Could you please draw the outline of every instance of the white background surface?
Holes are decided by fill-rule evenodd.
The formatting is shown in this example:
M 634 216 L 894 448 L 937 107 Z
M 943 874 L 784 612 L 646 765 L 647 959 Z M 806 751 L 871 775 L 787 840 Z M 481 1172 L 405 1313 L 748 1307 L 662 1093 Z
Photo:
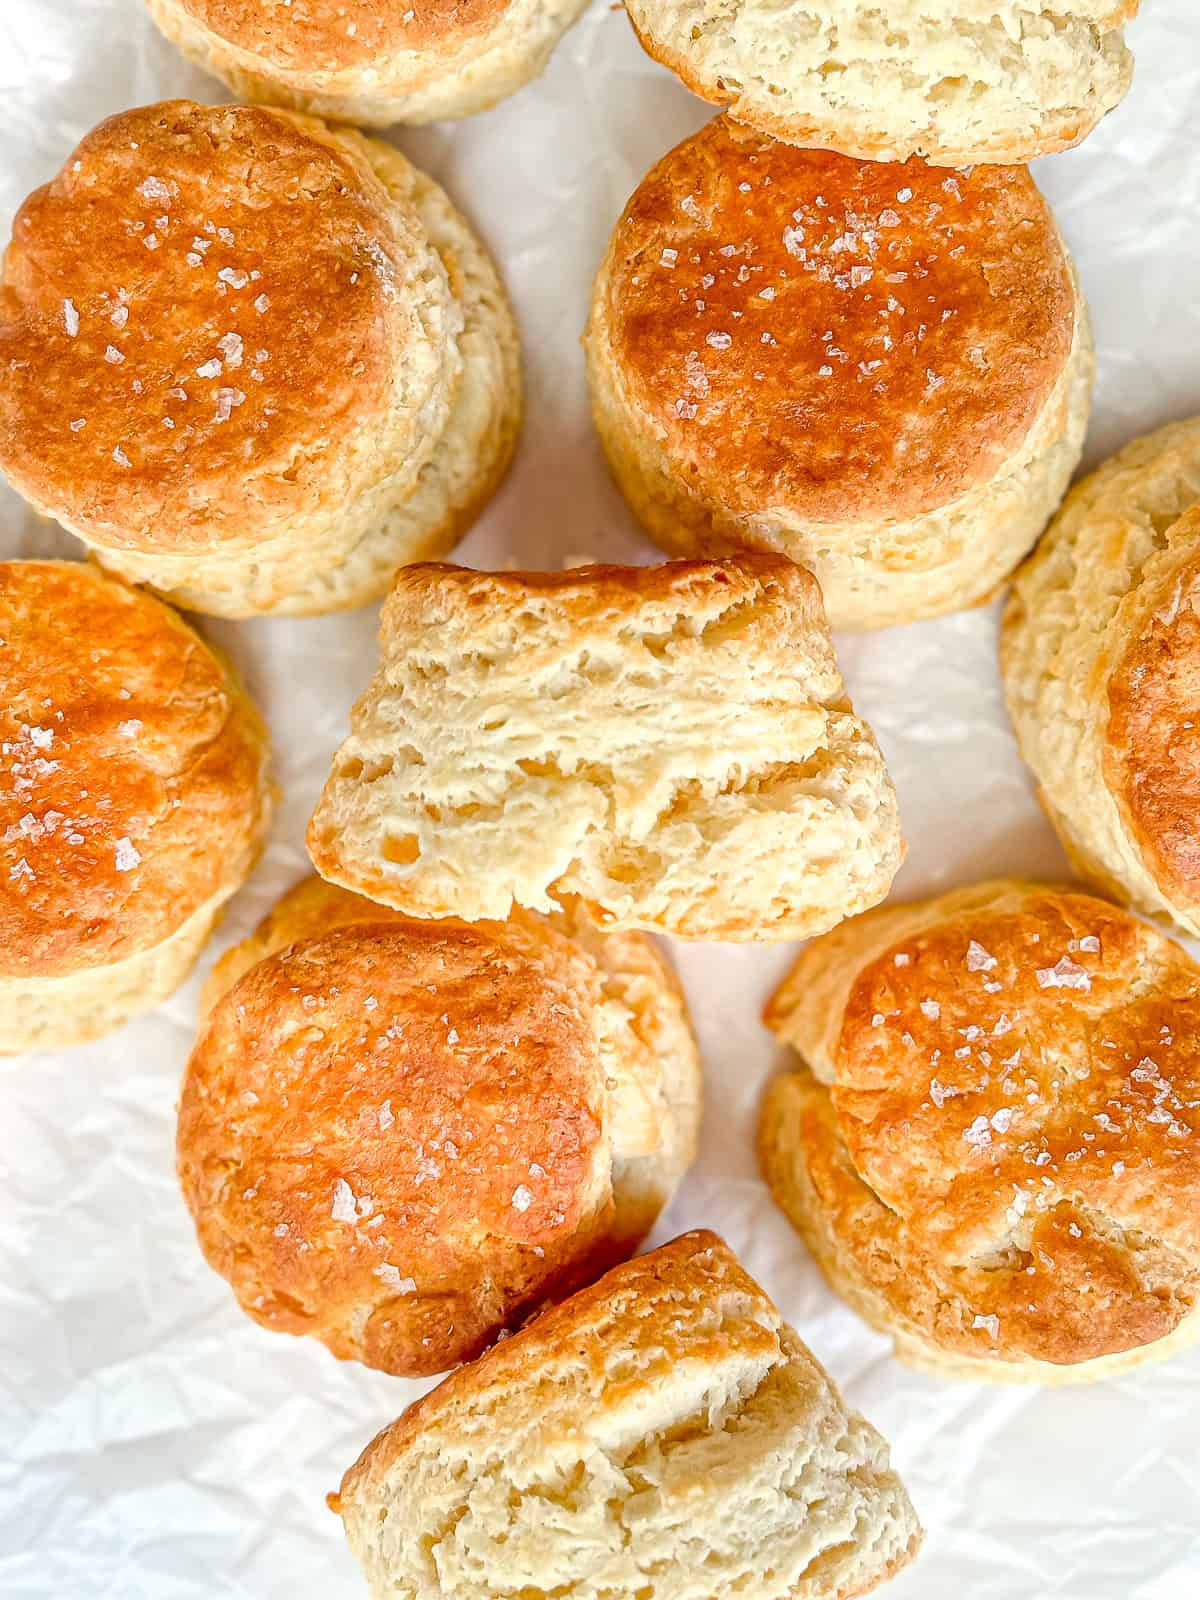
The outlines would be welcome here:
M 196 979 L 163 1010 L 106 1041 L 65 1055 L 0 1062 L 0 1597 L 31 1600 L 358 1600 L 364 1589 L 323 1497 L 370 1436 L 415 1396 L 419 1387 L 337 1362 L 315 1343 L 268 1334 L 247 1321 L 199 1255 L 173 1176 L 173 1106 L 192 1031 Z M 721 1230 L 861 1408 L 885 1432 L 929 1534 L 920 1562 L 885 1591 L 895 1600 L 1184 1600 L 1200 1595 L 1200 1353 L 1101 1386 L 1045 1392 L 947 1383 L 909 1373 L 828 1291 L 756 1176 L 751 1140 L 756 1102 L 775 1055 L 758 1010 L 793 953 L 788 948 L 675 947 L 705 1050 L 708 1103 L 702 1157 L 654 1238 L 705 1223 Z M 620 207 L 651 163 L 709 114 L 641 53 L 623 16 L 597 1 L 537 85 L 471 123 L 399 135 L 401 147 L 443 180 L 499 256 L 526 339 L 528 423 L 515 475 L 458 557 L 473 565 L 557 566 L 582 552 L 605 560 L 652 560 L 607 478 L 589 425 L 579 341 L 591 275 Z M 1076 252 L 1096 323 L 1101 369 L 1088 461 L 1162 421 L 1200 411 L 1200 17 L 1195 0 L 1150 0 L 1130 32 L 1139 70 L 1130 98 L 1080 150 L 1040 164 L 1038 175 Z M 911 851 L 899 887 L 910 896 L 991 873 L 1063 875 L 1064 861 L 1035 807 L 1003 715 L 995 667 L 994 609 L 841 642 L 842 663 L 859 708 L 873 721 L 897 782 Z M 58 169 L 76 139 L 103 114 L 171 95 L 223 98 L 154 33 L 138 0 L 0 0 L 0 237 L 24 195 Z M 266 858 L 205 958 L 244 934 L 305 868 L 302 830 L 353 697 L 372 671 L 375 613 L 336 618 L 212 626 L 269 712 L 286 801 Z M 0 556 L 74 550 L 70 539 L 41 530 L 0 487 Z

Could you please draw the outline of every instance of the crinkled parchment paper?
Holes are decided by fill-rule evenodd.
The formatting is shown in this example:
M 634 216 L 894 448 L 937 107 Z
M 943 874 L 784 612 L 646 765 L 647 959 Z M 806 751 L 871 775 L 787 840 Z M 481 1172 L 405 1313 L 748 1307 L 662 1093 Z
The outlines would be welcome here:
M 13 1600 L 354 1600 L 364 1589 L 323 1496 L 370 1438 L 420 1387 L 336 1362 L 317 1344 L 260 1332 L 201 1260 L 173 1176 L 173 1106 L 192 1031 L 198 979 L 160 1011 L 89 1049 L 0 1063 L 0 1596 Z M 897 1600 L 1187 1600 L 1200 1594 L 1200 1352 L 1100 1386 L 1043 1391 L 954 1384 L 912 1374 L 826 1288 L 757 1177 L 751 1145 L 755 1106 L 775 1053 L 758 1011 L 792 954 L 787 948 L 677 947 L 706 1058 L 708 1103 L 702 1154 L 655 1239 L 704 1223 L 722 1231 L 859 1406 L 885 1432 L 930 1536 L 920 1562 L 886 1591 Z M 580 348 L 590 277 L 620 207 L 650 164 L 709 113 L 639 51 L 624 16 L 598 2 L 560 48 L 545 78 L 485 117 L 398 136 L 403 148 L 447 184 L 498 254 L 526 337 L 529 420 L 515 474 L 459 556 L 470 564 L 559 567 L 569 557 L 652 560 L 605 473 L 588 418 Z M 1200 411 L 1200 17 L 1195 0 L 1150 0 L 1131 32 L 1139 69 L 1130 98 L 1080 150 L 1041 164 L 1038 175 L 1076 252 L 1099 336 L 1100 378 L 1088 460 L 1171 418 Z M 1001 709 L 993 608 L 840 643 L 854 699 L 876 727 L 898 784 L 910 850 L 898 891 L 918 895 L 990 873 L 1063 875 L 1066 864 L 1036 808 Z M 0 236 L 26 192 L 53 174 L 78 136 L 105 114 L 175 94 L 220 99 L 219 86 L 185 67 L 132 0 L 0 0 Z M 375 613 L 208 627 L 239 662 L 271 721 L 285 803 L 266 858 L 221 928 L 217 949 L 243 935 L 304 870 L 303 827 L 352 700 L 372 669 Z M 0 556 L 73 550 L 0 488 Z

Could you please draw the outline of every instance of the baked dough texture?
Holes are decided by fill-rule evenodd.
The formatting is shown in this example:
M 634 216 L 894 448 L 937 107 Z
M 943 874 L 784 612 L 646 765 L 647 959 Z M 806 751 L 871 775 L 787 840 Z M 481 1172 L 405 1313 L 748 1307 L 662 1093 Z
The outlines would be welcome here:
M 286 895 L 257 933 L 222 959 L 205 994 L 207 1014 L 186 1073 L 178 1126 L 178 1170 L 204 1253 L 254 1319 L 272 1330 L 315 1335 L 336 1354 L 397 1374 L 428 1375 L 470 1358 L 537 1308 L 591 1279 L 635 1248 L 671 1197 L 694 1155 L 702 1094 L 699 1061 L 680 987 L 649 939 L 637 934 L 603 935 L 567 912 L 554 920 L 524 914 L 507 923 L 415 922 L 313 878 Z
M 1200 418 L 1170 425 L 1130 444 L 1075 488 L 1036 552 L 1018 573 L 1002 624 L 1001 659 L 1007 702 L 1022 754 L 1034 773 L 1045 809 L 1079 873 L 1129 905 L 1200 935 L 1200 465 Z
M 1056 1383 L 1097 1379 L 1181 1349 L 1200 1334 L 1200 970 L 1180 947 L 1111 903 L 1078 893 L 1004 879 L 873 912 L 807 947 L 767 1009 L 768 1025 L 804 1059 L 801 1067 L 771 1083 L 762 1112 L 759 1156 L 773 1195 L 808 1244 L 829 1281 L 867 1321 L 892 1337 L 898 1357 L 925 1370 L 969 1378 Z
M 332 1500 L 376 1600 L 499 1600 L 511 1596 L 553 1595 L 564 1600 L 688 1600 L 735 1594 L 762 1600 L 832 1600 L 865 1594 L 915 1556 L 921 1536 L 916 1516 L 877 1431 L 847 1408 L 830 1379 L 720 1238 L 696 1231 L 621 1267 L 450 1377 L 378 1436 L 344 1478 Z
M 544 911 L 573 898 L 604 927 L 654 929 L 689 938 L 780 940 L 817 933 L 884 897 L 903 856 L 895 794 L 872 733 L 850 708 L 812 576 L 780 556 L 745 556 L 725 563 L 679 563 L 656 568 L 581 567 L 562 574 L 484 573 L 436 565 L 403 568 L 383 609 L 380 669 L 358 705 L 309 828 L 309 851 L 321 876 L 418 917 L 504 918 L 514 904 Z
M 941 614 L 986 599 L 1031 547 L 1060 501 L 1081 453 L 1095 366 L 1086 308 L 1051 214 L 1025 168 L 980 167 L 957 175 L 910 163 L 864 162 L 776 143 L 720 117 L 664 157 L 636 191 L 614 231 L 596 281 L 585 342 L 594 416 L 611 467 L 636 516 L 656 543 L 676 555 L 711 555 L 743 548 L 779 550 L 815 571 L 833 627 L 870 628 Z
M 266 727 L 229 668 L 171 609 L 89 564 L 53 561 L 0 562 L 0 1053 L 59 1048 L 98 1037 L 166 998 L 185 979 L 225 903 L 246 878 L 260 850 L 272 806 Z
M 1076 145 L 1125 96 L 1134 64 L 1122 28 L 1137 13 L 1139 0 L 895 0 L 805 0 L 791 7 L 761 0 L 628 0 L 625 8 L 644 47 L 703 98 L 728 107 L 732 117 L 782 141 L 830 149 L 863 159 L 902 161 L 917 155 L 933 165 L 960 167 L 976 163 L 1020 163 Z
M 364 127 L 463 117 L 489 108 L 541 74 L 560 38 L 585 10 L 587 0 L 414 0 L 385 4 L 377 0 L 271 0 L 147 0 L 154 21 L 194 64 L 222 79 L 240 98 L 277 104 Z
M 447 552 L 500 483 L 514 448 L 521 404 L 517 334 L 503 289 L 483 247 L 440 189 L 387 145 L 286 112 L 176 101 L 123 113 L 88 134 L 56 179 L 29 198 L 18 214 L 0 288 L 3 377 L 0 387 L 0 468 L 33 505 L 88 542 L 107 566 L 193 609 L 228 616 L 331 611 L 361 605 L 385 592 L 397 564 Z

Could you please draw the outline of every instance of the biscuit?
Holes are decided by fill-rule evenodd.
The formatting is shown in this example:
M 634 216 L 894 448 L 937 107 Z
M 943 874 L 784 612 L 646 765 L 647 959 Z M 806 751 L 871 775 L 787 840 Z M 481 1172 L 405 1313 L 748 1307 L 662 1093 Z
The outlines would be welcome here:
M 1130 444 L 1075 488 L 1033 557 L 1019 570 L 1002 622 L 1001 661 L 1008 706 L 1023 757 L 1034 773 L 1045 809 L 1079 873 L 1129 905 L 1200 935 L 1200 726 L 1195 719 L 1200 668 L 1200 418 L 1167 426 Z
M 566 914 L 552 921 L 527 914 L 507 923 L 415 922 L 313 878 L 286 895 L 257 933 L 222 959 L 205 993 L 206 1017 L 185 1078 L 178 1127 L 178 1170 L 204 1253 L 251 1317 L 272 1330 L 315 1335 L 337 1355 L 397 1374 L 427 1375 L 469 1358 L 540 1305 L 591 1279 L 633 1250 L 668 1202 L 694 1154 L 700 1108 L 700 1067 L 681 989 L 650 941 L 639 935 L 602 935 Z
M 87 563 L 9 560 L 0 570 L 0 1053 L 59 1048 L 97 1038 L 165 999 L 184 981 L 227 900 L 246 878 L 260 850 L 272 806 L 266 727 L 231 671 L 173 611 Z
M 798 145 L 831 149 L 862 159 L 901 161 L 917 155 L 933 165 L 961 167 L 976 163 L 1021 163 L 1076 145 L 1124 97 L 1132 77 L 1133 59 L 1124 42 L 1123 24 L 1136 14 L 1140 0 L 897 0 L 883 8 L 866 0 L 806 0 L 801 12 L 762 0 L 626 0 L 626 10 L 645 49 L 703 98 L 729 108 L 731 116 L 765 134 Z
M 863 162 L 766 140 L 721 116 L 666 156 L 644 180 L 615 229 L 596 282 L 585 342 L 594 416 L 609 463 L 635 515 L 655 541 L 675 555 L 709 555 L 740 548 L 777 549 L 815 571 L 833 627 L 872 628 L 937 615 L 983 600 L 1004 580 L 1046 526 L 1080 457 L 1095 366 L 1086 309 L 1052 216 L 1025 168 L 986 167 L 950 176 L 922 165 Z
M 309 827 L 309 853 L 322 876 L 417 917 L 505 918 L 514 904 L 546 912 L 570 898 L 606 928 L 646 928 L 690 938 L 741 940 L 803 938 L 881 900 L 903 855 L 894 790 L 871 731 L 850 707 L 812 576 L 780 556 L 746 556 L 724 563 L 678 563 L 656 568 L 584 567 L 558 574 L 484 573 L 436 565 L 403 568 L 383 609 L 379 671 L 352 713 L 351 726 Z
M 440 189 L 388 146 L 290 113 L 180 101 L 123 113 L 87 136 L 59 176 L 22 206 L 5 260 L 0 319 L 5 345 L 0 400 L 0 469 L 32 504 L 86 541 L 108 567 L 193 609 L 227 616 L 321 612 L 358 606 L 384 593 L 397 564 L 448 551 L 494 492 L 511 458 L 521 409 L 517 336 L 503 289 L 483 248 Z
M 412 4 L 379 5 L 379 0 L 306 0 L 305 5 L 264 8 L 260 0 L 147 0 L 154 21 L 192 63 L 222 79 L 240 98 L 277 104 L 364 127 L 464 117 L 488 108 L 541 74 L 559 40 L 584 11 L 587 0 L 412 0 Z
M 836 1600 L 865 1593 L 909 1563 L 920 1545 L 920 1525 L 877 1431 L 847 1408 L 831 1380 L 720 1238 L 697 1231 L 621 1267 L 450 1377 L 375 1438 L 331 1498 L 376 1600 L 403 1594 L 409 1600 L 489 1600 L 498 1594 L 592 1600 L 615 1596 L 662 1600 L 738 1594 L 761 1600 Z
M 1082 894 L 1005 879 L 870 913 L 809 946 L 767 1008 L 767 1024 L 803 1057 L 803 1066 L 771 1083 L 761 1115 L 759 1157 L 772 1194 L 806 1241 L 829 1281 L 869 1323 L 890 1335 L 901 1360 L 946 1375 L 1014 1382 L 1089 1381 L 1177 1351 L 1200 1334 L 1200 970 L 1180 947 L 1110 903 Z

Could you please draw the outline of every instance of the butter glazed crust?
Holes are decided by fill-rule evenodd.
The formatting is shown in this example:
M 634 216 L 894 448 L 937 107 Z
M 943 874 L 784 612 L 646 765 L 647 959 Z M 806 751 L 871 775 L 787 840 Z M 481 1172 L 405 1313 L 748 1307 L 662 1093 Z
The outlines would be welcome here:
M 773 1082 L 761 1114 L 760 1157 L 773 1194 L 813 1250 L 832 1284 L 873 1324 L 894 1335 L 898 1355 L 932 1369 L 1009 1381 L 1090 1379 L 1177 1349 L 1199 1332 L 1200 1071 L 1195 1044 L 1200 1015 L 1200 971 L 1180 947 L 1110 903 L 1082 894 L 1004 880 L 869 914 L 809 946 L 767 1009 L 767 1023 L 802 1055 L 804 1067 Z
M 443 1371 L 634 1249 L 692 1160 L 699 1112 L 699 1065 L 682 996 L 648 941 L 605 949 L 605 935 L 576 939 L 570 921 L 526 916 L 504 923 L 415 922 L 314 878 L 287 894 L 258 933 L 224 958 L 206 991 L 208 1013 L 188 1067 L 180 1108 L 178 1153 L 181 1182 L 207 1259 L 230 1283 L 245 1311 L 270 1329 L 318 1336 L 336 1355 L 407 1376 Z
M 779 550 L 816 572 L 833 626 L 878 626 L 950 610 L 985 598 L 1027 552 L 1060 500 L 1083 445 L 1093 366 L 1086 310 L 1051 214 L 1025 168 L 984 168 L 950 174 L 917 163 L 877 163 L 780 144 L 719 117 L 659 161 L 624 208 L 596 280 L 585 343 L 595 420 L 617 481 L 649 535 L 672 553 L 695 556 L 749 548 Z

